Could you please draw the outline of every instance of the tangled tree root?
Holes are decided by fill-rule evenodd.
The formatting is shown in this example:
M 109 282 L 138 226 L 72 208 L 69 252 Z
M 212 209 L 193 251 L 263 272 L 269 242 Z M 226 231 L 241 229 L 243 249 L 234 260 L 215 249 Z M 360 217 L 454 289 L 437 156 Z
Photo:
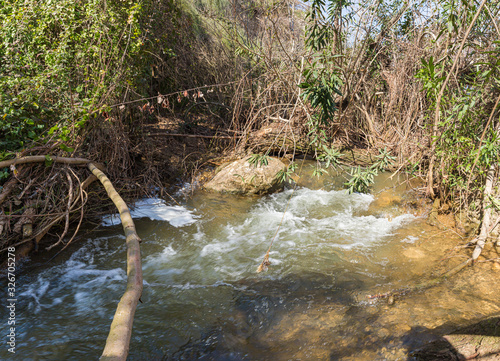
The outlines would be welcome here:
M 142 294 L 143 284 L 139 239 L 129 209 L 126 204 L 117 192 L 108 178 L 96 165 L 89 160 L 81 158 L 50 157 L 43 155 L 39 156 L 29 156 L 6 161 L 0 162 L 0 168 L 7 167 L 12 167 L 15 177 L 8 181 L 0 194 L 0 206 L 10 195 L 16 185 L 20 182 L 19 173 L 14 166 L 24 164 L 46 162 L 48 158 L 53 162 L 69 165 L 86 165 L 93 175 L 82 183 L 71 168 L 65 170 L 65 174 L 68 181 L 68 197 L 65 211 L 54 218 L 35 235 L 31 237 L 31 232 L 25 231 L 24 227 L 30 224 L 32 229 L 33 219 L 35 215 L 36 201 L 32 199 L 25 203 L 25 209 L 20 218 L 14 225 L 14 232 L 20 233 L 21 228 L 29 237 L 19 244 L 35 239 L 36 245 L 53 225 L 65 218 L 65 229 L 56 243 L 52 245 L 48 249 L 58 246 L 63 240 L 68 231 L 70 213 L 75 207 L 78 201 L 83 202 L 80 206 L 81 213 L 80 224 L 83 217 L 84 195 L 85 189 L 93 180 L 98 179 L 104 187 L 108 195 L 119 211 L 126 239 L 127 249 L 127 288 L 120 301 L 113 319 L 103 353 L 100 359 L 106 361 L 126 360 L 128 352 L 134 316 L 138 301 Z M 18 197 L 18 202 L 32 185 L 35 181 L 31 179 Z M 72 175 L 79 181 L 79 191 L 75 195 Z M 0 234 L 5 224 L 5 215 L 0 214 Z M 46 202 L 42 212 L 48 210 Z M 66 244 L 65 248 L 74 237 Z

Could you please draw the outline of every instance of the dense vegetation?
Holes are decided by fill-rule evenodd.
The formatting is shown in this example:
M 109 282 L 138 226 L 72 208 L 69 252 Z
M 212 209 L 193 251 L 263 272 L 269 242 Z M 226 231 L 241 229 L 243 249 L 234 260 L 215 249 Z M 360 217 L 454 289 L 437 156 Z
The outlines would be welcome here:
M 1 168 L 0 233 L 10 231 L 5 242 L 14 242 L 20 231 L 14 225 L 30 207 L 38 214 L 57 214 L 64 208 L 73 215 L 86 203 L 86 195 L 69 204 L 66 195 L 86 176 L 85 171 L 72 172 L 52 165 L 51 155 L 85 157 L 104 164 L 113 180 L 158 184 L 162 169 L 147 156 L 151 146 L 143 127 L 162 118 L 179 117 L 184 121 L 180 132 L 196 133 L 197 119 L 203 119 L 215 134 L 240 135 L 223 144 L 230 151 L 280 155 L 306 153 L 316 156 L 319 176 L 328 167 L 337 165 L 346 149 L 361 148 L 378 156 L 378 166 L 354 169 L 347 185 L 350 191 L 367 191 L 374 173 L 388 165 L 394 156 L 400 170 L 427 180 L 427 195 L 452 203 L 453 209 L 480 218 L 481 204 L 495 194 L 484 195 L 488 170 L 496 175 L 499 153 L 500 5 L 495 1 L 413 1 L 393 0 L 379 1 L 315 0 L 305 4 L 301 2 L 174 0 L 108 2 L 104 0 L 65 1 L 0 0 L 0 161 L 33 154 L 47 155 L 46 164 L 28 171 L 27 167 Z M 24 205 L 12 207 L 16 178 L 24 186 L 18 188 Z M 262 128 L 272 128 L 272 140 L 255 140 Z M 41 235 L 52 221 L 41 222 L 32 238 Z M 61 179 L 57 185 L 47 179 Z M 293 163 L 285 173 L 293 172 Z

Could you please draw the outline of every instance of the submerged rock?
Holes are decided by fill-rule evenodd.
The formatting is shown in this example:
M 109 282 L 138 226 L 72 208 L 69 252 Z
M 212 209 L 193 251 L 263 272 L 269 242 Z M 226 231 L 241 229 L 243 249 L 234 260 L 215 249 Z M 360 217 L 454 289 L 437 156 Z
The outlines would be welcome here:
M 248 163 L 248 158 L 241 159 L 227 164 L 208 182 L 204 186 L 204 188 L 211 191 L 232 193 L 245 195 L 256 194 L 265 194 L 273 192 L 283 187 L 283 182 L 276 178 L 279 171 L 285 168 L 285 164 L 276 158 L 267 157 L 267 165 L 256 165 Z

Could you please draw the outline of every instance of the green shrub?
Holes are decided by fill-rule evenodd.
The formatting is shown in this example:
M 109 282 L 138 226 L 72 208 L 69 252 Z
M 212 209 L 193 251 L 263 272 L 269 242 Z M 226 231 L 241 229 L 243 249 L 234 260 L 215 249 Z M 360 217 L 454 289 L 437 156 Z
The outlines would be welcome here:
M 0 144 L 0 149 L 16 150 L 25 147 L 27 142 L 39 139 L 42 134 L 56 136 L 68 130 L 74 135 L 91 114 L 108 109 L 106 105 L 124 88 L 135 82 L 137 63 L 136 57 L 140 55 L 143 38 L 140 25 L 141 6 L 139 2 L 106 2 L 102 0 L 75 1 L 65 0 L 56 1 L 44 0 L 36 1 L 32 0 L 22 1 L 0 0 L 0 107 L 0 128 L 5 135 Z

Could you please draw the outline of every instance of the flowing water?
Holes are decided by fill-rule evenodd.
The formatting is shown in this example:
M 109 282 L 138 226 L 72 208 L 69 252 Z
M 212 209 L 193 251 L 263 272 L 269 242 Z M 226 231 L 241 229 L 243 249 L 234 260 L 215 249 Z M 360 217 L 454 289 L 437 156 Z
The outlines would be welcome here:
M 179 206 L 156 199 L 142 201 L 136 205 L 134 215 L 138 232 L 143 241 L 144 292 L 136 313 L 129 360 L 412 360 L 410 351 L 456 327 L 500 311 L 497 300 L 500 295 L 499 279 L 490 268 L 471 268 L 436 287 L 397 298 L 394 305 L 368 299 L 367 295 L 405 287 L 431 278 L 462 260 L 441 262 L 447 251 L 461 241 L 457 235 L 443 227 L 432 227 L 405 202 L 405 186 L 393 187 L 394 182 L 383 175 L 378 178 L 373 195 L 347 194 L 341 187 L 343 181 L 340 177 L 308 178 L 298 188 L 259 198 L 251 198 L 195 192 L 186 197 L 178 194 Z M 16 356 L 7 352 L 7 346 L 0 348 L 0 360 L 96 360 L 101 353 L 117 303 L 124 290 L 126 281 L 124 236 L 116 218 L 108 217 L 100 228 L 91 232 L 87 239 L 47 263 L 48 258 L 36 258 L 18 274 L 17 339 Z M 257 274 L 256 270 L 276 232 L 276 238 L 270 254 L 271 265 L 268 272 Z M 6 319 L 7 312 L 2 308 L 2 320 Z

